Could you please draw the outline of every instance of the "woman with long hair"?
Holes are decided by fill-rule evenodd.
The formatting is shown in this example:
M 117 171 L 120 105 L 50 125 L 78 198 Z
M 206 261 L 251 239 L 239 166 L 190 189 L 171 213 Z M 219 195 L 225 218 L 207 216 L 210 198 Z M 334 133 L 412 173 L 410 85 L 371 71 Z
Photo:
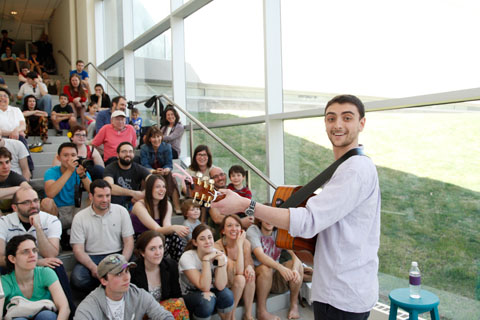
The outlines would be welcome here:
M 183 252 L 186 242 L 184 238 L 189 234 L 189 228 L 182 225 L 172 225 L 171 221 L 172 213 L 172 206 L 166 196 L 166 183 L 164 178 L 159 175 L 153 174 L 147 177 L 145 185 L 145 198 L 135 203 L 132 210 L 132 222 L 136 235 L 148 230 L 155 230 L 165 235 L 165 251 L 173 260 L 178 261 Z
M 152 170 L 152 173 L 162 175 L 166 181 L 167 195 L 172 199 L 174 210 L 176 214 L 181 214 L 180 202 L 179 197 L 179 193 L 176 181 L 172 175 L 172 171 L 173 167 L 172 162 L 172 150 L 170 145 L 163 141 L 163 135 L 161 130 L 157 126 L 153 126 L 148 129 L 144 139 L 145 143 L 141 147 L 141 164 L 145 167 Z
M 131 282 L 139 287 L 144 289 L 152 294 L 157 301 L 161 303 L 164 308 L 172 313 L 176 320 L 184 320 L 189 319 L 188 311 L 182 297 L 179 282 L 178 265 L 176 261 L 164 256 L 165 237 L 160 232 L 153 230 L 148 230 L 141 234 L 139 238 L 136 240 L 134 253 L 137 258 L 137 267 L 131 270 Z
M 192 237 L 187 246 L 179 262 L 180 284 L 183 296 L 190 313 L 194 318 L 209 319 L 216 308 L 221 319 L 233 319 L 233 294 L 226 286 L 228 281 L 227 274 L 227 258 L 224 253 L 214 248 L 214 241 L 211 228 L 204 224 L 200 224 L 193 230 Z
M 1 284 L 5 297 L 0 299 L 0 307 L 5 316 L 6 307 L 15 296 L 19 296 L 31 301 L 36 301 L 44 299 L 52 300 L 58 311 L 58 314 L 50 310 L 42 310 L 31 319 L 39 320 L 68 319 L 70 312 L 67 299 L 55 273 L 50 267 L 37 267 L 38 254 L 38 250 L 35 243 L 35 238 L 29 234 L 14 236 L 6 245 L 5 253 L 6 267 L 9 273 L 1 277 Z M 18 319 L 26 319 L 28 315 L 26 313 L 25 318 L 15 318 Z
M 82 85 L 80 77 L 74 73 L 70 75 L 69 84 L 64 86 L 63 92 L 68 95 L 69 103 L 74 111 L 76 118 L 81 117 L 81 124 L 85 126 L 85 115 L 84 115 L 86 108 L 86 104 L 85 104 L 87 97 L 87 93 L 84 89 Z
M 213 165 L 212 153 L 207 145 L 199 145 L 195 148 L 191 163 L 191 165 L 187 168 L 187 172 L 192 176 L 196 176 L 197 173 L 201 173 L 203 176 L 210 177 L 209 173 Z
M 184 131 L 184 127 L 180 120 L 179 115 L 177 111 L 173 106 L 169 105 L 164 111 L 164 115 L 161 121 L 161 130 L 163 134 L 163 141 L 171 145 L 172 149 L 172 158 L 177 160 L 181 152 L 181 139 L 183 135 Z
M 48 113 L 44 111 L 38 109 L 37 103 L 37 99 L 33 95 L 29 95 L 24 98 L 23 109 L 23 115 L 25 118 L 26 123 L 25 136 L 40 136 L 42 141 L 45 143 L 48 139 Z
M 221 238 L 215 242 L 214 247 L 218 250 L 224 252 L 228 258 L 227 266 L 228 286 L 232 291 L 234 296 L 234 300 L 233 315 L 240 300 L 243 296 L 245 311 L 243 319 L 248 320 L 253 319 L 252 314 L 252 308 L 255 291 L 255 271 L 252 257 L 251 244 L 246 238 L 246 232 L 242 229 L 241 220 L 237 215 L 225 216 L 220 225 L 220 229 Z
M 102 84 L 97 83 L 94 88 L 94 92 L 95 93 L 90 96 L 90 101 L 96 103 L 100 109 L 104 110 L 112 108 L 111 107 L 111 100 L 108 94 L 106 93 L 105 92 L 103 87 Z
M 97 149 L 90 145 L 87 145 L 87 136 L 85 127 L 80 125 L 76 125 L 71 128 L 67 135 L 70 139 L 70 141 L 76 145 L 78 150 L 77 156 L 84 159 L 93 161 L 93 163 L 85 168 L 90 174 L 93 181 L 97 179 L 103 179 L 103 174 L 105 166 L 101 156 Z M 51 166 L 60 166 L 60 160 L 55 156 Z

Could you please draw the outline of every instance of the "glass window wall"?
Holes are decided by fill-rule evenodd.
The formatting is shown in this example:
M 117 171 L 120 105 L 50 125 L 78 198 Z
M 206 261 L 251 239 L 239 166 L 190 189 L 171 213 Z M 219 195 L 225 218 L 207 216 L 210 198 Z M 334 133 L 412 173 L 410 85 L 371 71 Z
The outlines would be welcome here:
M 112 84 L 120 93 L 124 94 L 125 90 L 125 82 L 124 67 L 123 60 L 120 60 L 120 61 L 116 63 L 111 67 L 107 69 L 106 70 L 105 74 L 108 79 Z M 110 85 L 107 84 L 106 90 L 107 92 L 110 96 L 112 98 L 118 95 L 113 89 Z
M 212 121 L 211 117 L 214 113 L 216 119 L 234 118 L 261 115 L 265 114 L 264 81 L 264 65 L 262 5 L 262 1 L 250 0 L 243 1 L 227 0 L 225 1 L 213 1 L 194 14 L 185 19 L 185 46 L 187 89 L 187 107 L 190 112 L 199 117 L 203 121 Z
M 103 46 L 105 51 L 105 56 L 107 58 L 119 50 L 123 45 L 123 32 L 122 9 L 122 0 L 104 0 L 104 40 L 105 42 Z
M 314 108 L 323 104 L 331 96 L 342 93 L 349 93 L 362 96 L 365 101 L 381 99 L 412 96 L 478 87 L 476 75 L 480 73 L 480 66 L 477 62 L 480 51 L 480 44 L 474 40 L 480 27 L 478 16 L 480 2 L 471 0 L 451 1 L 421 1 L 409 0 L 395 3 L 379 0 L 357 1 L 353 0 L 337 1 L 326 1 L 306 0 L 300 5 L 294 1 L 282 0 L 282 48 L 284 97 L 284 111 L 291 111 Z
M 170 0 L 132 0 L 133 15 L 132 15 L 134 31 L 134 37 L 137 37 L 154 25 L 170 14 Z

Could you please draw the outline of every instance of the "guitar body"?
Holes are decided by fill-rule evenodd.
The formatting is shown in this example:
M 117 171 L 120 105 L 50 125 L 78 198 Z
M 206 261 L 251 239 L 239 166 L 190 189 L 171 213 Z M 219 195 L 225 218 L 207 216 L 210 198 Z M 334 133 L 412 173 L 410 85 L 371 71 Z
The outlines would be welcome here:
M 292 250 L 300 252 L 302 251 L 306 251 L 314 255 L 315 249 L 316 239 L 316 235 L 314 238 L 308 239 L 297 237 L 293 237 L 289 234 L 287 230 L 279 229 L 277 230 L 276 245 L 277 247 L 289 250 Z M 301 188 L 301 186 L 281 186 L 277 188 L 277 189 L 273 197 L 272 204 L 273 207 L 280 207 L 290 196 Z M 303 203 L 298 206 L 305 207 L 308 197 Z

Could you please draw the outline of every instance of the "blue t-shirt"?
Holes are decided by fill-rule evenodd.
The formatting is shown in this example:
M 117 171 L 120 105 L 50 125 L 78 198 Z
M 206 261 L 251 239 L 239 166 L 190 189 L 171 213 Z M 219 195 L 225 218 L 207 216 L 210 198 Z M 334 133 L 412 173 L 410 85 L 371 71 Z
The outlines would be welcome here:
M 83 70 L 82 71 L 81 73 L 78 73 L 76 69 L 70 71 L 70 75 L 75 74 L 76 74 L 82 79 L 80 80 L 85 80 L 85 78 L 89 78 L 89 75 L 87 71 Z
M 137 136 L 139 135 L 143 120 L 141 117 L 136 118 L 138 119 L 130 119 L 130 124 L 134 126 L 137 125 L 140 127 L 138 128 L 140 129 L 136 130 Z
M 55 196 L 54 200 L 57 207 L 72 206 L 75 204 L 74 197 L 75 184 L 80 184 L 80 178 L 75 171 L 68 180 L 63 187 L 59 193 Z M 50 168 L 45 172 L 44 179 L 45 182 L 51 180 L 57 181 L 62 175 L 59 165 L 54 167 Z M 88 172 L 86 174 L 89 179 L 91 178 Z

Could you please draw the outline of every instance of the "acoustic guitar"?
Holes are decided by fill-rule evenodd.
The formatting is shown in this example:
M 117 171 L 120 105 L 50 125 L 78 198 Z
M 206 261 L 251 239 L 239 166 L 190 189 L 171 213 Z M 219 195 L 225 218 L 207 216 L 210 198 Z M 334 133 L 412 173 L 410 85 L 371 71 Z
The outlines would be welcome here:
M 315 251 L 316 237 L 309 239 L 298 237 L 293 237 L 289 234 L 287 230 L 281 229 L 277 229 L 277 234 L 275 243 L 277 247 L 284 249 L 291 250 L 298 252 L 306 251 L 313 255 Z M 277 188 L 273 197 L 272 204 L 273 207 L 279 207 L 297 191 L 303 187 L 300 186 L 281 186 Z M 305 207 L 307 200 L 315 194 L 312 194 L 297 207 Z

